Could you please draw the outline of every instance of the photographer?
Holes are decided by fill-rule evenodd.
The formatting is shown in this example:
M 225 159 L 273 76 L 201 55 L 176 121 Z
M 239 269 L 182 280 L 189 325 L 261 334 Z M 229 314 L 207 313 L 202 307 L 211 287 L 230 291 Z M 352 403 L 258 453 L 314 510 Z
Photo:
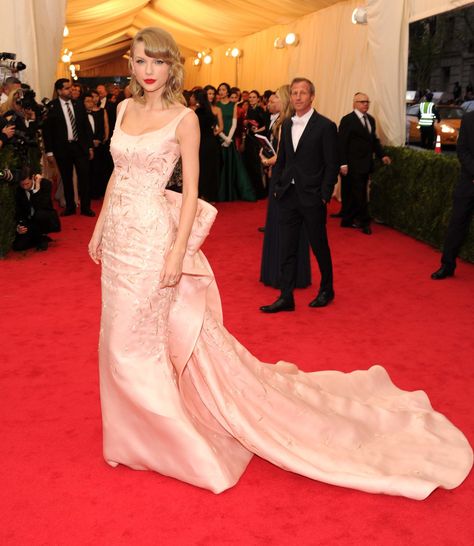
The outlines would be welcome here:
M 38 126 L 36 111 L 39 108 L 34 99 L 35 93 L 30 90 L 17 89 L 10 92 L 8 99 L 1 107 L 2 118 L 0 121 L 0 129 L 3 133 L 5 127 L 13 127 L 13 134 L 8 141 L 14 148 L 14 155 L 20 165 L 33 164 L 39 165 L 40 155 L 37 132 Z M 8 143 L 5 140 L 3 144 Z
M 38 250 L 47 250 L 50 239 L 46 234 L 53 232 L 59 232 L 61 228 L 58 215 L 53 206 L 51 197 L 52 183 L 40 175 L 33 175 L 32 167 L 23 167 L 19 174 L 19 184 L 16 190 L 15 198 L 16 204 L 16 237 L 12 246 L 13 250 L 21 251 L 34 247 Z
M 8 99 L 10 93 L 15 90 L 19 89 L 21 86 L 21 81 L 17 78 L 13 76 L 6 77 L 3 87 L 3 91 L 0 97 L 0 104 L 4 104 Z

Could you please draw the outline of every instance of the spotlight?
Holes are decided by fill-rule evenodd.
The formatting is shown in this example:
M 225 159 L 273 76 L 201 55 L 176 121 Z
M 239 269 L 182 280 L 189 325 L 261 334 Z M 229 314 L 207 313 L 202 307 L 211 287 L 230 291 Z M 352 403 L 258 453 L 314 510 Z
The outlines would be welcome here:
M 275 38 L 275 39 L 273 44 L 275 49 L 281 49 L 285 48 L 285 41 L 280 37 Z
M 225 56 L 229 57 L 231 55 L 232 49 L 233 48 L 228 48 L 225 53 Z
M 233 58 L 237 58 L 242 56 L 242 52 L 239 48 L 235 47 L 231 50 L 230 54 Z
M 197 55 L 198 58 L 201 59 L 203 55 L 202 52 L 198 52 Z
M 73 64 L 72 63 L 69 67 L 69 69 L 71 72 L 75 72 L 76 70 L 76 66 Z
M 295 33 L 294 33 L 290 32 L 292 33 L 288 33 L 285 38 L 285 43 L 288 45 L 296 46 L 299 42 L 299 36 Z
M 68 37 L 69 35 L 69 30 L 67 26 L 64 26 L 63 33 L 63 37 Z
M 212 63 L 212 56 L 210 54 L 206 54 L 203 59 L 204 64 L 206 64 L 208 65 Z
M 63 54 L 61 58 L 62 62 L 65 63 L 69 63 L 70 59 L 70 58 L 67 54 Z
M 195 59 L 194 57 L 193 64 L 195 66 L 199 66 L 201 63 L 201 59 L 197 57 Z
M 353 11 L 352 16 L 352 23 L 355 24 L 367 24 L 367 9 L 363 7 L 358 7 Z

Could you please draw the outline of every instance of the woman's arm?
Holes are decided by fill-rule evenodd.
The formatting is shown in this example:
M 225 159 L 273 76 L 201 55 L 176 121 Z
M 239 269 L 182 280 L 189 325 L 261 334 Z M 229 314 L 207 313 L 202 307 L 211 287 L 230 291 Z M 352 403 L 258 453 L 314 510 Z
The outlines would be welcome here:
M 160 278 L 161 287 L 173 286 L 178 282 L 182 272 L 183 261 L 197 209 L 199 169 L 199 158 L 200 130 L 197 116 L 193 113 L 188 113 L 181 121 L 176 130 L 176 135 L 180 146 L 183 175 L 183 194 L 179 223 L 175 241 L 166 258 Z
M 89 255 L 93 261 L 97 264 L 101 261 L 101 242 L 106 213 L 115 181 L 114 172 L 112 174 L 109 180 L 105 194 L 101 210 L 95 226 L 94 231 L 88 246 Z M 123 107 L 123 103 L 120 103 L 117 108 L 117 115 L 119 114 L 120 110 Z M 108 119 L 104 108 L 105 115 L 104 120 L 107 120 L 107 128 L 108 126 Z
M 281 124 L 278 128 L 278 145 L 276 150 L 276 154 L 275 154 L 269 158 L 266 158 L 263 154 L 262 149 L 260 149 L 259 154 L 261 161 L 262 164 L 266 167 L 271 167 L 276 164 L 278 153 L 280 143 L 281 135 Z
M 224 126 L 223 121 L 222 110 L 218 107 L 213 106 L 212 109 L 213 113 L 216 115 L 218 123 L 217 126 L 214 131 L 215 135 L 217 135 L 223 131 Z
M 88 246 L 88 251 L 91 258 L 97 265 L 100 262 L 101 258 L 101 244 L 103 228 L 105 220 L 105 216 L 113 186 L 115 182 L 114 173 L 113 171 L 109 180 L 105 194 L 101 210 L 95 226 L 94 231 Z
M 104 113 L 104 139 L 103 141 L 104 143 L 108 141 L 110 132 L 109 121 L 107 112 L 104 107 L 103 111 Z M 119 110 L 119 107 L 116 109 Z

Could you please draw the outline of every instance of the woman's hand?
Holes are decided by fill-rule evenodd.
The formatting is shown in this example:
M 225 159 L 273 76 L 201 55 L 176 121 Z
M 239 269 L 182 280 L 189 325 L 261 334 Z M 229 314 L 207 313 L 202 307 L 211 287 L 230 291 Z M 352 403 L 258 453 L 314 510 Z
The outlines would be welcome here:
M 177 252 L 172 249 L 166 257 L 165 261 L 160 277 L 160 288 L 169 287 L 174 287 L 178 283 L 180 279 L 182 274 L 183 262 L 183 255 Z
M 102 250 L 101 246 L 102 234 L 98 234 L 95 230 L 94 232 L 88 246 L 88 250 L 90 258 L 95 262 L 93 263 L 99 264 L 101 260 L 102 256 Z
M 13 125 L 7 125 L 2 129 L 2 133 L 9 139 L 12 138 L 15 132 L 15 126 Z

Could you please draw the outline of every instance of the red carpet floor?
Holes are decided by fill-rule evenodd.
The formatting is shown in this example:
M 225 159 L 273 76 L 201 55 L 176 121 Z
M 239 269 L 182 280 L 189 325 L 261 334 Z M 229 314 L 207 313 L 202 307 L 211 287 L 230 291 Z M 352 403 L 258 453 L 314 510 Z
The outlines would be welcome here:
M 79 216 L 64 219 L 64 229 L 47 253 L 10 254 L 0 265 L 1 308 L 0 380 L 1 440 L 0 545 L 101 545 L 352 545 L 473 545 L 474 476 L 454 491 L 437 490 L 423 502 L 354 491 L 323 484 L 286 472 L 256 457 L 235 488 L 219 496 L 157 474 L 107 466 L 101 457 L 101 429 L 97 369 L 97 340 L 100 308 L 99 269 L 88 259 L 86 248 L 95 220 Z M 222 294 L 226 325 L 252 352 L 265 361 L 290 360 L 306 370 L 333 369 L 348 371 L 378 363 L 386 367 L 397 385 L 407 390 L 426 389 L 435 408 L 447 415 L 474 443 L 473 390 L 473 308 L 474 266 L 460 263 L 455 278 L 440 282 L 431 281 L 429 275 L 439 264 L 439 252 L 385 227 L 375 225 L 373 237 L 338 227 L 335 219 L 329 225 L 335 270 L 336 301 L 328 309 L 308 309 L 315 287 L 296 292 L 297 312 L 271 316 L 260 314 L 257 306 L 274 301 L 276 292 L 258 283 L 262 234 L 255 229 L 264 222 L 265 203 L 219 204 L 220 214 L 205 250 L 212 263 Z

